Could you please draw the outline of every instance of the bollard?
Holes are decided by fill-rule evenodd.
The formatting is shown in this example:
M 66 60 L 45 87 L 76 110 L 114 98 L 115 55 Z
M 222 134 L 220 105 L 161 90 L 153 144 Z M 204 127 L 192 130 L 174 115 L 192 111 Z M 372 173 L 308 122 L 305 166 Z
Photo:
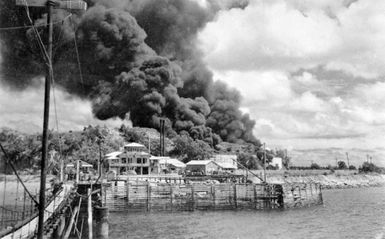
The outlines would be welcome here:
M 95 222 L 96 220 L 95 227 L 95 238 L 102 239 L 108 239 L 109 230 L 108 219 L 109 212 L 107 207 L 95 207 Z

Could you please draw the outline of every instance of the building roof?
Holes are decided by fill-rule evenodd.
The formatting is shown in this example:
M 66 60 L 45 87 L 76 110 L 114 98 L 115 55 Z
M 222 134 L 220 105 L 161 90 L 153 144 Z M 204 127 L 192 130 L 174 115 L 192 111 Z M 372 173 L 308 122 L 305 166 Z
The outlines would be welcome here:
M 226 163 L 220 162 L 216 162 L 221 168 L 228 169 L 236 169 L 238 168 L 236 164 L 235 166 L 233 163 Z
M 214 161 L 210 160 L 193 160 L 189 161 L 186 165 L 206 165 L 210 163 L 210 162 L 214 162 L 215 163 Z
M 112 152 L 105 155 L 106 158 L 109 159 L 117 159 L 117 155 L 118 156 L 123 153 L 119 151 L 114 151 L 116 152 Z
M 85 168 L 89 167 L 93 167 L 92 165 L 84 161 L 80 160 L 79 159 L 81 169 L 83 167 L 87 167 Z M 65 166 L 67 167 L 75 167 L 75 163 L 70 163 Z
M 122 156 L 127 155 L 131 156 L 135 155 L 135 156 L 139 155 L 144 156 L 150 156 L 152 155 L 148 153 L 143 151 L 135 151 L 131 152 L 133 151 L 127 151 L 129 152 L 125 152 L 123 153 L 118 155 L 118 156 Z
M 183 168 L 187 165 L 177 159 L 174 158 L 164 157 L 160 159 L 159 160 L 159 164 L 169 164 L 179 168 Z
M 129 143 L 125 145 L 123 146 L 125 147 L 146 147 L 144 145 L 137 143 Z
M 238 168 L 237 161 L 237 155 L 223 154 L 217 154 L 212 157 L 212 160 L 220 166 L 225 169 L 236 169 Z

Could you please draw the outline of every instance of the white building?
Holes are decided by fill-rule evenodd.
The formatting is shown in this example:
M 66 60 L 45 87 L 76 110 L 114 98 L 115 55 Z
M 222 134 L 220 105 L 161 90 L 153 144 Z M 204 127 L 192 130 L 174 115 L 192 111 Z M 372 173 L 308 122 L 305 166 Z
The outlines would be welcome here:
M 109 171 L 115 171 L 116 175 L 127 174 L 135 173 L 139 175 L 146 175 L 150 174 L 150 161 L 149 159 L 151 155 L 147 152 L 146 146 L 136 143 L 131 143 L 124 145 L 122 152 L 113 152 L 106 155 L 106 159 L 108 160 L 109 164 Z
M 166 171 L 168 172 L 172 172 L 177 173 L 183 170 L 186 166 L 187 165 L 177 159 L 163 156 L 157 157 L 159 156 L 151 156 L 150 159 L 152 171 L 150 172 L 159 174 Z
M 280 170 L 281 169 L 283 168 L 282 159 L 283 158 L 278 157 L 274 157 L 271 162 L 270 165 L 274 166 L 275 167 Z

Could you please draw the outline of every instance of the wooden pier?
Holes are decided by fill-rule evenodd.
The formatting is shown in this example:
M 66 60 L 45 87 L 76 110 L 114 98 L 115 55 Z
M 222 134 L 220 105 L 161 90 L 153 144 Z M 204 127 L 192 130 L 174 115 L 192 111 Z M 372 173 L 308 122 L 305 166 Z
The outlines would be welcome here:
M 285 184 L 247 184 L 231 183 L 207 184 L 202 182 L 187 184 L 162 183 L 144 182 L 133 182 L 128 180 L 126 181 L 117 181 L 107 184 L 102 187 L 103 194 L 102 203 L 112 211 L 179 211 L 212 210 L 247 209 L 263 210 L 264 209 L 278 209 L 300 207 L 322 204 L 322 197 L 321 186 L 318 184 L 297 184 L 293 185 Z

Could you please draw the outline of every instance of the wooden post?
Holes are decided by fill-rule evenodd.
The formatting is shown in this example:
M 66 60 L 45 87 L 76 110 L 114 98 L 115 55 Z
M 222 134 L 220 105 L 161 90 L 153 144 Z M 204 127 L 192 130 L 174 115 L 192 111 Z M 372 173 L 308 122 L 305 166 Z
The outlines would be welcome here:
M 80 170 L 80 160 L 77 160 L 76 171 L 76 181 L 77 185 L 79 182 L 80 176 L 79 178 Z
M 71 231 L 72 231 L 72 228 L 74 223 L 75 217 L 77 214 L 79 210 L 79 208 L 80 207 L 76 206 L 71 217 L 69 225 L 65 234 L 63 238 L 64 239 L 68 239 L 69 236 Z
M 149 182 L 147 182 L 147 211 L 150 211 L 151 209 L 151 187 Z
M 60 156 L 60 182 L 64 182 L 64 161 L 62 156 Z
M 253 186 L 254 192 L 254 204 L 256 210 L 257 208 L 257 192 L 256 185 Z
M 93 238 L 92 225 L 93 220 L 92 209 L 92 196 L 91 194 L 92 190 L 90 187 L 87 192 L 88 198 L 88 229 L 88 238 L 91 239 Z
M 237 202 L 237 193 L 236 184 L 233 185 L 234 197 L 234 205 L 236 209 L 238 207 Z
M 47 50 L 48 58 L 46 64 L 47 64 L 45 85 L 44 106 L 44 114 L 42 142 L 42 157 L 40 167 L 41 172 L 40 175 L 41 179 L 40 180 L 39 207 L 38 226 L 38 239 L 43 239 L 44 230 L 44 216 L 46 199 L 45 195 L 46 185 L 46 167 L 47 163 L 48 141 L 48 127 L 49 123 L 50 95 L 51 82 L 53 75 L 52 62 L 52 46 L 53 36 L 52 38 L 53 30 L 53 20 L 52 16 L 53 8 L 53 2 L 48 0 L 47 5 L 48 15 L 47 13 L 48 35 Z
M 195 209 L 195 194 L 194 196 L 195 193 L 193 184 L 190 184 L 191 188 L 191 193 L 192 207 L 193 212 Z
M 211 188 L 212 201 L 213 205 L 213 209 L 215 210 L 216 209 L 216 205 L 215 190 L 215 185 L 212 185 Z
M 65 228 L 65 217 L 66 216 L 62 215 L 59 220 L 59 224 L 54 233 L 54 238 L 56 239 L 60 239 L 62 235 Z
M 109 232 L 108 215 L 109 215 L 108 208 L 106 207 L 96 207 L 95 210 L 95 216 L 96 224 L 95 233 L 96 238 L 101 239 L 108 239 Z
M 173 195 L 174 197 L 173 191 L 173 187 L 170 183 L 170 196 L 171 208 L 171 212 L 173 209 Z
M 23 200 L 23 212 L 22 217 L 23 221 L 26 215 L 25 213 L 26 207 L 26 192 L 24 189 Z
M 129 186 L 130 182 L 129 184 L 129 179 L 127 179 L 127 188 L 126 186 L 127 190 L 127 204 L 129 207 L 129 200 L 130 196 L 129 191 L 130 189 L 129 188 L 130 184 Z

